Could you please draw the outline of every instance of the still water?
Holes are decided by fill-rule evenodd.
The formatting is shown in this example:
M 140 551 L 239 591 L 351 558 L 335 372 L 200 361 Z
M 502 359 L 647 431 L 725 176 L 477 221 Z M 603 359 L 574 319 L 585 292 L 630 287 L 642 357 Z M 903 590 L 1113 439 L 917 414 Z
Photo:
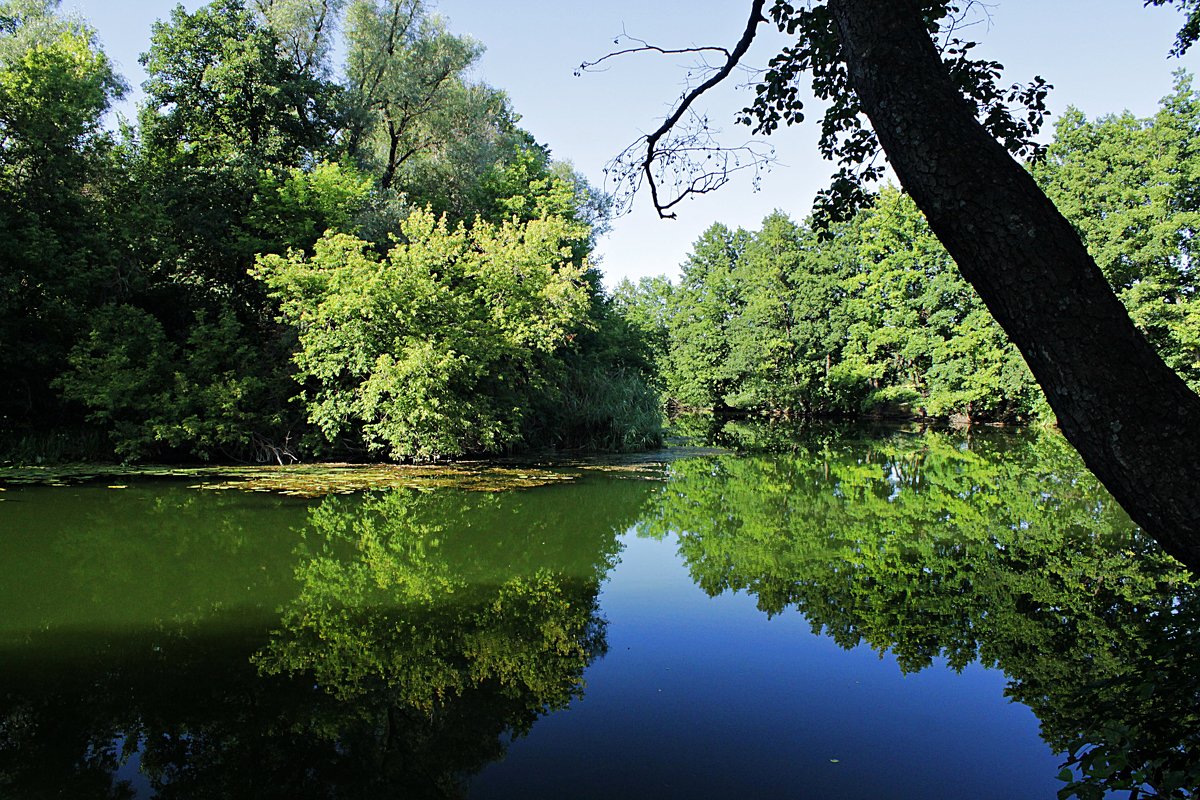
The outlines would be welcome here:
M 0 499 L 0 796 L 18 798 L 510 798 L 1049 798 L 1073 791 L 1079 796 L 1193 797 L 1200 773 L 1200 600 L 1192 580 L 1138 531 L 1056 436 L 830 431 L 793 436 L 747 429 L 738 434 L 759 452 L 670 458 L 661 467 L 580 473 L 571 481 L 501 492 L 399 489 L 309 498 L 239 491 L 204 491 L 170 479 L 65 486 L 9 486 Z

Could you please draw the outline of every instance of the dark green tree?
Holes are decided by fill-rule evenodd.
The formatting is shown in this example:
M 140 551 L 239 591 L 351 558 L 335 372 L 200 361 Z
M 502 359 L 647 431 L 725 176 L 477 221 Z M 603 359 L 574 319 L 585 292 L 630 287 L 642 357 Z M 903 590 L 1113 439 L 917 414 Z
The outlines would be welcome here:
M 849 321 L 841 272 L 845 270 L 828 242 L 821 242 L 810 228 L 796 224 L 779 211 L 765 218 L 761 229 L 754 233 L 737 265 L 736 276 L 745 305 L 730 327 L 731 362 L 740 379 L 732 404 L 744 408 L 763 408 L 806 414 L 843 410 L 847 398 L 839 383 L 841 352 Z
M 278 37 L 240 0 L 218 0 L 191 13 L 175 8 L 169 22 L 156 22 L 150 48 L 141 60 L 149 76 L 145 89 L 147 96 L 141 112 L 138 149 L 147 201 L 161 209 L 161 227 L 154 232 L 159 252 L 155 272 L 179 294 L 171 300 L 204 305 L 233 295 L 239 304 L 261 307 L 261 293 L 246 273 L 263 244 L 264 234 L 247 226 L 268 172 L 283 182 L 289 170 L 313 164 L 331 145 L 331 86 L 312 73 L 301 72 L 280 50 Z
M 49 383 L 65 366 L 65 357 L 91 306 L 120 287 L 123 270 L 105 222 L 111 176 L 113 141 L 101 126 L 102 116 L 125 88 L 86 23 L 57 13 L 58 3 L 47 0 L 9 0 L 0 4 L 0 236 L 6 244 L 0 267 L 0 380 L 7 388 L 0 400 L 0 417 L 6 429 L 29 425 L 44 417 L 66 422 Z
M 958 415 L 978 419 L 1002 419 L 1031 414 L 1040 397 L 1023 360 L 988 313 L 976 293 L 967 284 L 911 199 L 896 190 L 885 189 L 870 207 L 861 211 L 848 231 L 856 246 L 851 275 L 847 276 L 850 328 L 844 356 L 847 371 L 863 376 L 873 388 L 868 403 L 901 402 L 934 416 Z

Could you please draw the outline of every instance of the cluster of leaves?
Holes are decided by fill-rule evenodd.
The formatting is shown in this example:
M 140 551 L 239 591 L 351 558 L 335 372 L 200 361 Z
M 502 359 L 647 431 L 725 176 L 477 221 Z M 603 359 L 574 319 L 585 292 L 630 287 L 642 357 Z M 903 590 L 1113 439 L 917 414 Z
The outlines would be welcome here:
M 110 264 L 90 256 L 107 245 L 102 202 L 92 188 L 107 182 L 104 167 L 113 150 L 113 139 L 101 130 L 99 119 L 125 88 L 96 44 L 92 31 L 76 20 L 49 18 L 45 2 L 8 0 L 0 4 L 0 237 L 5 243 L 5 256 L 0 262 L 0 381 L 8 388 L 0 402 L 0 417 L 6 428 L 13 417 L 51 402 L 49 382 L 62 368 L 62 358 L 81 328 L 80 321 L 97 294 L 111 282 Z
M 453 230 L 427 212 L 414 212 L 401 226 L 404 242 L 395 246 L 382 261 L 369 251 L 369 243 L 345 234 L 330 234 L 318 241 L 311 259 L 299 251 L 260 259 L 257 272 L 280 301 L 281 316 L 299 329 L 298 380 L 312 386 L 305 398 L 310 420 L 330 443 L 348 433 L 394 458 L 422 458 L 504 450 L 520 439 L 523 412 L 547 371 L 542 362 L 567 346 L 576 332 L 588 325 L 589 296 L 583 265 L 570 262 L 570 241 L 586 234 L 581 227 L 558 217 L 496 226 L 479 220 L 469 231 L 463 225 Z
M 235 455 L 223 450 L 228 443 L 237 441 L 243 431 L 269 430 L 276 426 L 284 397 L 272 396 L 275 385 L 261 368 L 262 349 L 246 339 L 244 330 L 230 309 L 211 322 L 199 311 L 184 343 L 177 344 L 168 337 L 161 322 L 143 309 L 127 305 L 106 305 L 92 314 L 92 330 L 71 349 L 68 359 L 71 369 L 55 381 L 65 398 L 90 405 L 89 420 L 112 433 L 117 455 L 131 461 L 153 453 L 165 445 L 204 457 Z
M 851 220 L 820 232 L 774 212 L 756 233 L 713 225 L 697 242 L 677 287 L 663 282 L 624 287 L 619 297 L 648 330 L 657 330 L 658 356 L 667 396 L 683 407 L 774 411 L 799 414 L 853 414 L 906 404 L 914 412 L 940 416 L 959 414 L 989 420 L 1031 415 L 1040 396 L 1022 360 L 961 276 L 909 197 L 890 189 Z
M 807 4 L 798 7 L 786 0 L 774 0 L 767 14 L 780 31 L 796 40 L 771 59 L 755 87 L 756 97 L 737 117 L 739 122 L 751 127 L 755 133 L 770 134 L 783 125 L 804 121 L 804 107 L 799 89 L 801 81 L 808 75 L 814 96 L 826 104 L 820 125 L 819 151 L 838 166 L 829 188 L 820 192 L 814 205 L 814 217 L 819 226 L 848 219 L 873 196 L 867 185 L 883 177 L 885 167 L 881 146 L 850 83 L 833 16 L 827 4 Z M 923 0 L 918 5 L 949 72 L 966 97 L 975 105 L 980 122 L 1017 157 L 1039 158 L 1043 149 L 1036 138 L 1046 116 L 1045 99 L 1051 86 L 1038 76 L 1026 84 L 1001 85 L 1002 64 L 973 56 L 974 43 L 957 35 L 972 14 L 981 13 L 975 3 L 946 0 Z
M 1200 189 L 1200 92 L 1193 88 L 1190 74 L 1177 72 L 1174 91 L 1163 100 L 1157 115 L 1142 120 L 1127 112 L 1090 121 L 1072 108 L 1059 120 L 1045 161 L 1032 168 L 1050 198 L 1077 228 L 1089 250 L 1135 322 L 1167 362 L 1195 390 L 1200 390 L 1200 300 L 1197 296 L 1196 266 L 1200 253 Z
M 0 402 L 6 426 L 31 430 L 87 422 L 109 433 L 119 457 L 277 457 L 316 426 L 325 444 L 414 458 L 498 450 L 525 444 L 592 444 L 615 439 L 607 425 L 642 427 L 617 430 L 617 441 L 656 441 L 657 423 L 628 414 L 595 414 L 598 434 L 582 431 L 579 413 L 531 442 L 523 423 L 533 387 L 559 382 L 588 393 L 591 383 L 622 375 L 642 408 L 658 406 L 638 364 L 638 345 L 622 331 L 585 260 L 607 215 L 607 201 L 523 130 L 504 93 L 465 77 L 483 48 L 454 33 L 419 0 L 215 0 L 191 13 L 180 6 L 156 25 L 143 61 L 148 77 L 137 123 L 107 134 L 99 121 L 123 88 L 85 22 L 58 13 L 56 0 L 2 0 L 0 17 L 0 227 L 13 247 L 0 282 L 0 361 L 11 390 Z M 301 296 L 315 303 L 374 305 L 387 332 L 369 332 L 352 317 L 324 308 L 319 329 L 342 344 L 330 349 L 307 319 Z M 320 365 L 356 349 L 372 358 L 344 367 L 358 378 L 354 402 L 335 396 L 349 384 Z M 315 274 L 330 276 L 329 297 L 318 298 L 294 281 L 310 258 Z M 335 70 L 330 35 L 336 27 L 345 32 L 344 65 Z M 376 280 L 368 276 L 384 253 L 392 268 Z M 288 371 L 299 341 L 298 375 Z

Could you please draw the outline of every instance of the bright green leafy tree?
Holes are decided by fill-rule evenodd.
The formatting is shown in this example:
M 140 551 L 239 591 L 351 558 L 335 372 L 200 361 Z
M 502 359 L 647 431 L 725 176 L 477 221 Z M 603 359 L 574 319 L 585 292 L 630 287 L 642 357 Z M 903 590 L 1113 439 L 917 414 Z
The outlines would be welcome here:
M 462 226 L 453 229 L 427 212 L 414 212 L 401 227 L 404 238 L 380 261 L 364 241 L 342 234 L 322 238 L 311 259 L 299 253 L 261 258 L 256 272 L 280 301 L 283 319 L 299 328 L 298 380 L 305 384 L 310 419 L 330 443 L 345 435 L 397 458 L 429 458 L 504 449 L 519 442 L 524 401 L 538 388 L 540 363 L 565 346 L 586 323 L 589 300 L 583 265 L 571 260 L 572 242 L 588 235 L 585 226 L 555 217 L 520 224 L 479 222 L 469 230 Z

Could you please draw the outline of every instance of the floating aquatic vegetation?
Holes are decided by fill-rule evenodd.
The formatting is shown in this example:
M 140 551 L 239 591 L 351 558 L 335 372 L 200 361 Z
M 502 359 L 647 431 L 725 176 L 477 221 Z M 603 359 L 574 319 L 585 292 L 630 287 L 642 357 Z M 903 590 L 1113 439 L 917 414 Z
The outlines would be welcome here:
M 208 490 L 243 490 L 271 492 L 294 496 L 311 497 L 379 489 L 405 488 L 423 490 L 454 488 L 472 491 L 503 491 L 520 488 L 528 488 L 573 480 L 575 475 L 546 469 L 516 469 L 482 464 L 437 466 L 379 465 L 324 465 L 252 468 L 227 471 L 193 487 Z
M 128 488 L 128 481 L 150 479 L 185 479 L 194 481 L 190 487 L 202 490 L 231 490 L 269 492 L 292 496 L 313 497 L 371 490 L 405 488 L 425 491 L 443 488 L 491 492 L 528 488 L 573 481 L 589 473 L 605 472 L 635 479 L 661 480 L 663 464 L 672 459 L 660 452 L 657 458 L 588 459 L 565 462 L 526 463 L 506 462 L 460 462 L 445 465 L 317 464 L 278 466 L 207 466 L 191 467 L 76 464 L 48 466 L 0 467 L 0 487 L 25 485 L 66 486 L 102 481 L 109 489 Z

